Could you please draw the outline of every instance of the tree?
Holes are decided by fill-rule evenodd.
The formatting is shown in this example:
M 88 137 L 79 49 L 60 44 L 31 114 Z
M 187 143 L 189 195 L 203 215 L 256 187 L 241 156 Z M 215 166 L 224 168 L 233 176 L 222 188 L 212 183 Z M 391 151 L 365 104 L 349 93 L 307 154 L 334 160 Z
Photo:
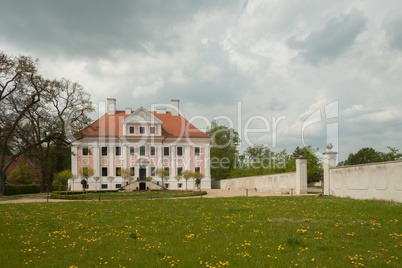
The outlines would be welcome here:
M 123 186 L 125 186 L 125 180 L 130 181 L 134 180 L 134 179 L 131 174 L 133 173 L 127 168 L 123 168 L 121 171 L 121 175 L 119 176 L 123 177 Z
M 0 197 L 4 192 L 4 186 L 6 182 L 6 171 L 15 160 L 29 150 L 34 144 L 19 146 L 20 141 L 16 135 L 17 128 L 23 124 L 25 114 L 36 104 L 41 100 L 42 93 L 46 87 L 46 81 L 37 73 L 38 69 L 38 61 L 31 58 L 23 56 L 17 57 L 11 57 L 0 51 Z M 6 155 L 12 153 L 12 157 L 7 160 Z
M 251 163 L 255 165 L 255 164 L 259 164 L 256 166 L 265 166 L 269 163 L 272 158 L 273 154 L 269 148 L 263 145 L 255 145 L 247 148 L 244 153 L 245 158 Z
M 345 166 L 362 164 L 380 162 L 400 160 L 402 159 L 402 154 L 398 152 L 400 151 L 398 149 L 391 147 L 386 147 L 391 151 L 387 153 L 380 152 L 375 150 L 375 149 L 367 147 L 359 149 L 356 153 L 351 153 L 346 160 L 343 161 L 338 163 L 338 166 Z
M 98 181 L 100 181 L 101 177 L 99 176 L 94 176 L 93 179 L 95 181 L 96 185 L 96 190 L 98 190 Z
M 68 180 L 69 179 L 73 177 L 71 170 L 67 169 L 62 171 L 61 171 L 55 174 L 54 176 L 57 181 L 58 181 L 59 187 L 59 193 L 60 191 L 60 184 L 66 184 Z
M 9 178 L 8 179 L 19 183 L 26 184 L 32 184 L 33 182 L 33 178 L 35 177 L 35 173 L 31 171 L 25 163 L 20 163 L 17 167 L 17 168 L 10 172 Z
M 34 158 L 41 167 L 42 178 L 41 181 L 41 192 L 50 191 L 53 180 L 53 174 L 60 169 L 62 148 L 69 144 L 71 138 L 74 133 L 80 133 L 80 130 L 88 125 L 91 121 L 87 114 L 93 111 L 92 104 L 89 99 L 89 95 L 83 91 L 83 89 L 78 83 L 73 83 L 66 79 L 59 80 L 47 81 L 47 87 L 42 96 L 42 101 L 34 105 L 32 109 L 25 114 L 26 122 L 22 128 L 18 129 L 21 132 L 20 137 L 24 144 L 35 144 L 29 152 L 30 156 Z M 46 142 L 39 142 L 46 139 Z
M 211 146 L 210 150 L 211 162 L 211 176 L 218 180 L 228 178 L 231 171 L 234 167 L 236 163 L 236 155 L 238 155 L 238 151 L 237 147 L 239 144 L 240 140 L 237 132 L 225 126 L 221 126 L 215 121 L 213 121 L 210 128 L 205 133 L 211 136 Z
M 183 171 L 181 175 L 184 180 L 185 178 L 186 184 L 186 191 L 188 190 L 187 183 L 189 179 L 193 177 L 194 173 L 189 170 L 184 170 L 186 171 Z
M 287 171 L 295 171 L 296 169 L 296 158 L 297 158 L 301 155 L 302 155 L 307 158 L 307 174 L 308 180 L 309 182 L 314 181 L 318 181 L 321 179 L 322 175 L 322 163 L 319 157 L 317 151 L 318 153 L 319 148 L 314 148 L 311 146 L 306 146 L 302 148 L 298 147 L 297 146 L 293 153 L 293 156 L 289 163 L 287 167 Z
M 160 169 L 156 169 L 155 174 L 159 177 L 161 178 L 162 184 L 163 189 L 164 187 L 164 179 L 167 178 L 168 180 L 169 171 L 162 168 L 158 168 Z
M 54 177 L 54 173 L 61 170 L 60 157 L 56 156 L 61 152 L 62 147 L 68 145 L 74 134 L 88 125 L 91 121 L 87 114 L 94 111 L 88 95 L 79 84 L 73 83 L 66 79 L 48 81 L 38 74 L 38 61 L 26 56 L 10 57 L 0 51 L 0 194 L 3 193 L 6 180 L 6 172 L 8 168 L 20 155 L 30 154 L 41 168 L 41 192 L 50 191 Z M 12 157 L 7 161 L 5 156 L 11 153 Z
M 95 172 L 94 171 L 92 168 L 88 167 L 82 167 L 79 173 L 82 178 L 81 183 L 83 187 L 83 191 L 85 191 L 87 187 L 88 183 L 88 179 L 93 176 Z
M 201 180 L 205 177 L 202 173 L 198 172 L 194 172 L 193 175 L 194 181 L 195 179 L 195 184 L 196 186 L 201 188 Z

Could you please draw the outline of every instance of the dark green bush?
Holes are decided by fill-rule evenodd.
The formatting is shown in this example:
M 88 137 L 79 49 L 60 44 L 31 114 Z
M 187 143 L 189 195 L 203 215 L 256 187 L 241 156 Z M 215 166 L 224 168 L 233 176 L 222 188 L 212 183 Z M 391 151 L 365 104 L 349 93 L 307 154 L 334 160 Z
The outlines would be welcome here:
M 6 184 L 5 187 L 4 191 L 4 195 L 12 195 L 25 194 L 36 193 L 40 193 L 40 185 L 10 185 Z

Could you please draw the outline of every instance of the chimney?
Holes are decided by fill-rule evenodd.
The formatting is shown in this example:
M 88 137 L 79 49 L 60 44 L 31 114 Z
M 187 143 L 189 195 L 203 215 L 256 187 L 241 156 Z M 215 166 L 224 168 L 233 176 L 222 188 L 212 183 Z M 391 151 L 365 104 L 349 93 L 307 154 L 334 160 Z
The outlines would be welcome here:
M 171 103 L 171 112 L 172 116 L 178 116 L 179 114 L 179 100 L 173 100 L 172 98 Z
M 132 113 L 132 109 L 130 108 L 125 108 L 125 114 L 130 115 Z
M 110 98 L 108 98 L 107 101 L 107 114 L 110 115 L 115 115 L 116 113 L 116 99 Z

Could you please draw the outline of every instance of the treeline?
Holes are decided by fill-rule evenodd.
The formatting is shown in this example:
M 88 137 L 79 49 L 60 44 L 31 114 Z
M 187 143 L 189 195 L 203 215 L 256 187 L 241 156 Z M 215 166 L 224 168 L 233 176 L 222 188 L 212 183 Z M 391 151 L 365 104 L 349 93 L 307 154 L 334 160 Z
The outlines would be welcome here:
M 402 154 L 398 151 L 400 150 L 389 146 L 386 147 L 389 149 L 389 152 L 385 152 L 387 153 L 376 151 L 375 149 L 367 147 L 361 149 L 357 151 L 359 152 L 349 154 L 348 158 L 344 161 L 339 162 L 338 166 L 346 166 L 362 164 L 380 162 L 402 160 Z
M 0 195 L 4 195 L 4 187 L 7 179 L 6 173 L 11 164 L 20 156 L 25 155 L 38 165 L 39 171 L 41 192 L 51 191 L 55 172 L 64 168 L 68 159 L 63 159 L 63 151 L 67 150 L 73 134 L 88 126 L 91 120 L 88 115 L 94 110 L 89 94 L 85 92 L 82 86 L 65 78 L 59 79 L 46 79 L 38 72 L 39 64 L 38 60 L 25 56 L 10 56 L 0 51 Z
M 296 171 L 296 160 L 301 154 L 307 158 L 307 174 L 309 182 L 322 180 L 323 172 L 323 167 L 321 153 L 318 152 L 319 148 L 313 148 L 312 146 L 296 147 L 292 153 L 288 154 L 285 150 L 276 153 L 272 151 L 268 147 L 261 145 L 256 145 L 248 147 L 242 154 L 239 153 L 238 146 L 240 142 L 239 135 L 233 129 L 220 125 L 214 120 L 206 133 L 212 137 L 210 150 L 211 160 L 211 177 L 217 180 L 231 178 L 256 176 Z M 362 148 L 355 153 L 351 153 L 345 161 L 339 162 L 338 166 L 345 166 L 369 163 L 402 160 L 402 155 L 397 148 L 388 147 L 389 152 L 381 152 L 377 151 L 372 148 Z
M 292 172 L 296 170 L 296 158 L 302 155 L 307 158 L 308 166 L 308 181 L 317 181 L 321 179 L 322 175 L 322 164 L 318 153 L 318 149 L 311 146 L 306 146 L 302 148 L 298 147 L 289 155 L 285 150 L 278 153 L 273 152 L 267 147 L 263 145 L 256 145 L 248 147 L 242 154 L 239 153 L 238 146 L 240 141 L 238 133 L 228 127 L 220 125 L 214 120 L 206 133 L 212 137 L 210 150 L 211 160 L 211 177 L 217 180 L 232 178 L 254 176 L 288 172 Z

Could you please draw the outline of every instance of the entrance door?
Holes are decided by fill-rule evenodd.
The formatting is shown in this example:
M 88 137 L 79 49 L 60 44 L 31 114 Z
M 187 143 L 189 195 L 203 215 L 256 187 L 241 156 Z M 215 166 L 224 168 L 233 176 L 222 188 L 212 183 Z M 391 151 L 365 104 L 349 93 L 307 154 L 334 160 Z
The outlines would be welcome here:
M 146 190 L 146 183 L 143 182 L 139 184 L 140 186 L 140 190 Z
M 141 181 L 145 181 L 146 179 L 146 168 L 141 167 L 139 170 L 139 180 Z

